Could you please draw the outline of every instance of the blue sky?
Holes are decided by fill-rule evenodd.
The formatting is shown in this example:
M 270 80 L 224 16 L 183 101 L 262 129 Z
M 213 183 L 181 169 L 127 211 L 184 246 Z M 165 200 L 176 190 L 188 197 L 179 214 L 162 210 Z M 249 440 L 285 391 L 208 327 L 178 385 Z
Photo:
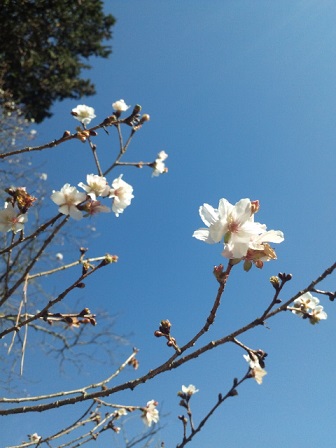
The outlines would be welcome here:
M 78 301 L 92 310 L 105 309 L 117 317 L 114 332 L 128 336 L 129 346 L 116 348 L 116 359 L 121 361 L 135 346 L 139 348 L 140 367 L 134 378 L 165 361 L 170 353 L 163 340 L 154 338 L 153 333 L 162 318 L 173 322 L 173 334 L 181 345 L 203 325 L 216 295 L 217 285 L 212 273 L 213 266 L 223 262 L 220 245 L 206 245 L 190 237 L 202 224 L 198 214 L 199 205 L 208 203 L 216 207 L 223 196 L 233 203 L 244 197 L 260 200 L 259 221 L 284 232 L 286 240 L 276 248 L 278 260 L 245 274 L 239 264 L 233 271 L 214 328 L 204 338 L 204 342 L 223 336 L 261 314 L 271 299 L 273 291 L 267 279 L 279 272 L 290 272 L 294 277 L 280 297 L 285 300 L 304 287 L 334 261 L 335 249 L 335 215 L 336 7 L 333 1 L 206 1 L 163 2 L 134 0 L 106 2 L 106 9 L 117 18 L 112 42 L 113 52 L 109 60 L 95 60 L 89 75 L 96 85 L 98 95 L 79 101 L 64 101 L 55 105 L 53 118 L 37 127 L 39 144 L 59 137 L 65 129 L 74 130 L 76 123 L 69 113 L 79 102 L 95 107 L 98 123 L 111 113 L 111 103 L 122 97 L 130 105 L 140 104 L 152 118 L 135 137 L 125 161 L 153 161 L 160 150 L 168 152 L 169 174 L 152 179 L 149 169 L 123 169 L 110 174 L 110 182 L 120 174 L 134 187 L 134 201 L 117 220 L 112 214 L 99 216 L 91 223 L 97 230 L 87 244 L 93 257 L 108 252 L 119 254 L 119 262 L 69 298 L 67 306 Z M 329 318 L 315 327 L 289 313 L 269 321 L 269 329 L 261 328 L 244 335 L 241 341 L 253 348 L 263 348 L 268 354 L 264 383 L 259 387 L 252 379 L 242 386 L 237 397 L 226 402 L 190 446 L 197 448 L 223 445 L 238 448 L 257 445 L 263 447 L 334 447 L 336 432 L 334 422 L 336 397 L 335 376 L 335 315 L 333 303 L 321 297 Z M 218 393 L 228 391 L 234 377 L 245 374 L 246 364 L 238 347 L 227 345 L 128 393 L 114 397 L 110 401 L 142 405 L 151 399 L 157 400 L 167 416 L 157 439 L 165 441 L 167 448 L 181 441 L 182 429 L 177 417 L 181 412 L 176 394 L 183 384 L 194 384 L 201 390 L 193 398 L 194 419 L 197 423 L 215 402 Z M 82 385 L 104 378 L 117 366 L 109 360 L 102 364 L 88 361 L 80 376 L 70 368 L 60 375 L 55 364 L 32 346 L 26 355 L 27 391 L 33 395 L 49 390 L 51 369 L 54 374 L 52 390 Z M 34 162 L 43 163 L 51 190 L 60 188 L 66 182 L 76 185 L 94 170 L 88 147 L 76 141 L 31 157 Z M 16 417 L 5 418 L 4 445 L 18 443 L 29 433 L 56 430 L 66 422 L 73 409 L 58 413 L 21 416 L 19 426 Z M 98 150 L 104 161 L 117 152 L 116 135 L 106 136 L 101 132 L 97 138 Z M 95 447 L 124 445 L 109 434 L 96 441 Z M 76 257 L 76 247 L 60 247 L 68 263 Z M 329 278 L 321 287 L 335 289 L 335 282 Z M 49 284 L 51 291 L 58 291 L 59 284 L 51 279 Z M 134 377 L 131 371 L 120 377 L 120 381 Z M 50 203 L 47 212 L 56 213 Z M 68 231 L 78 231 L 75 223 Z

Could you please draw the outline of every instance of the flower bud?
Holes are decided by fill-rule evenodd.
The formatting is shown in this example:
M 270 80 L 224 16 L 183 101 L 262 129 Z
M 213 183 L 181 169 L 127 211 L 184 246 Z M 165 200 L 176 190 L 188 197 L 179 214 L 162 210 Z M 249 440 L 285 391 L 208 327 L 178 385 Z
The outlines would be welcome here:
M 260 205 L 259 200 L 254 200 L 256 201 L 251 201 L 251 215 L 252 215 L 258 212 L 260 207 Z
M 148 114 L 144 114 L 141 118 L 139 123 L 140 125 L 150 120 L 150 115 Z
M 139 114 L 142 108 L 140 105 L 135 105 L 133 110 L 132 115 L 134 115 Z
M 169 320 L 162 320 L 160 325 L 159 330 L 165 335 L 169 335 L 171 326 L 171 324 Z
M 247 272 L 251 269 L 252 265 L 252 262 L 249 260 L 245 260 L 244 263 L 243 268 L 245 272 Z
M 115 115 L 110 115 L 112 116 L 108 116 L 103 122 L 103 125 L 108 126 L 113 124 L 117 119 Z
M 273 276 L 270 278 L 270 282 L 275 289 L 277 290 L 279 288 L 280 284 L 279 277 L 275 276 Z
M 105 257 L 105 262 L 108 263 L 116 263 L 118 261 L 118 257 L 119 256 L 115 255 L 106 254 Z

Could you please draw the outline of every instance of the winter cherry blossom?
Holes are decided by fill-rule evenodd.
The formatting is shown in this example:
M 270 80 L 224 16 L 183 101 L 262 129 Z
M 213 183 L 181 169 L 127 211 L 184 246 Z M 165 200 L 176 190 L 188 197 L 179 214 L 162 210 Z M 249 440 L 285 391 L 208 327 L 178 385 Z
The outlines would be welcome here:
M 117 112 L 124 112 L 130 108 L 130 106 L 126 105 L 125 101 L 122 99 L 120 99 L 112 104 L 112 108 Z
M 110 192 L 110 188 L 106 180 L 106 178 L 101 176 L 92 174 L 88 174 L 86 180 L 87 178 L 87 184 L 89 185 L 85 185 L 82 181 L 77 185 L 82 188 L 86 191 L 87 195 L 91 197 L 92 200 L 96 200 L 97 196 L 101 196 L 103 197 L 108 196 Z
M 73 219 L 78 220 L 82 219 L 83 216 L 81 211 L 77 209 L 77 205 L 86 200 L 86 193 L 79 192 L 74 186 L 70 186 L 70 184 L 66 183 L 59 192 L 54 190 L 51 196 L 52 201 L 59 206 L 59 212 L 65 215 L 70 215 Z
M 301 317 L 308 317 L 310 323 L 314 325 L 315 324 L 320 322 L 318 321 L 327 319 L 327 313 L 323 310 L 323 306 L 319 305 L 319 299 L 313 296 L 310 292 L 306 292 L 295 300 L 294 299 L 292 312 L 297 315 Z
M 113 181 L 111 190 L 110 191 L 109 198 L 113 198 L 113 202 L 112 209 L 116 216 L 117 217 L 122 213 L 126 207 L 130 205 L 132 198 L 134 198 L 133 191 L 133 187 L 121 179 L 123 175 L 121 175 Z
M 222 240 L 229 245 L 230 258 L 240 259 L 246 255 L 252 238 L 266 232 L 266 226 L 260 223 L 254 222 L 254 217 L 255 209 L 254 204 L 248 199 L 242 199 L 234 205 L 224 199 L 220 199 L 218 209 L 215 209 L 207 203 L 200 207 L 199 212 L 201 219 L 208 228 L 202 228 L 195 231 L 193 237 L 210 244 L 218 243 Z
M 74 117 L 76 119 L 86 126 L 87 125 L 96 117 L 95 113 L 94 108 L 84 105 L 78 105 L 76 108 L 72 109 L 72 114 Z
M 187 387 L 183 385 L 182 386 L 182 393 L 190 396 L 198 392 L 199 390 L 193 385 L 191 384 Z
M 152 400 L 148 402 L 147 401 L 147 405 L 143 410 L 143 412 L 142 419 L 145 425 L 149 427 L 151 426 L 153 422 L 156 423 L 159 421 L 159 411 L 155 408 L 158 404 L 158 402 Z
M 258 384 L 262 384 L 263 378 L 267 373 L 266 370 L 261 367 L 259 361 L 258 357 L 252 353 L 248 353 L 250 354 L 242 355 L 249 364 L 251 371 L 252 372 L 250 372 L 252 376 Z
M 126 416 L 127 414 L 127 412 L 125 408 L 119 408 L 121 409 L 117 409 L 114 413 L 114 418 L 117 419 L 121 418 L 122 416 Z
M 158 154 L 158 156 L 153 165 L 153 171 L 152 176 L 156 176 L 155 177 L 159 176 L 159 175 L 167 172 L 169 170 L 168 169 L 165 165 L 164 161 L 167 159 L 168 155 L 165 151 L 160 151 Z
M 28 219 L 27 214 L 20 214 L 20 211 L 15 208 L 11 203 L 5 202 L 5 208 L 0 211 L 0 232 L 6 232 L 13 231 L 14 234 L 24 229 L 24 225 Z
M 302 295 L 293 301 L 293 307 L 294 309 L 291 311 L 301 317 L 315 309 L 316 307 L 319 303 L 319 299 L 313 296 L 310 292 L 307 292 Z
M 43 438 L 36 433 L 32 433 L 34 434 L 29 435 L 30 442 L 38 442 Z

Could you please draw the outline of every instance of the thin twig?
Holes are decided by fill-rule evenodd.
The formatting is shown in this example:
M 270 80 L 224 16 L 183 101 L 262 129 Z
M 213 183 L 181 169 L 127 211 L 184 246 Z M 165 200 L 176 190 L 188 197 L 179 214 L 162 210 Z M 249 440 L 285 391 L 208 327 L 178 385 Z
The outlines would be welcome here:
M 175 369 L 189 361 L 196 358 L 204 353 L 228 342 L 232 342 L 234 338 L 250 329 L 260 325 L 265 321 L 258 317 L 245 326 L 222 338 L 211 342 L 190 354 L 178 359 L 171 361 L 178 356 L 176 353 L 166 362 L 139 378 L 124 383 L 108 389 L 62 400 L 56 402 L 41 404 L 34 406 L 25 406 L 17 408 L 0 410 L 0 415 L 5 415 L 18 414 L 30 412 L 40 412 L 57 407 L 66 406 L 87 400 L 105 397 L 121 391 L 130 389 L 132 390 L 140 384 L 142 384 L 162 373 Z M 269 313 L 265 318 L 269 318 L 283 311 L 286 311 L 286 307 L 299 296 L 313 288 L 317 284 L 323 280 L 334 271 L 336 267 L 336 263 L 329 267 L 315 280 L 310 283 L 311 284 L 295 295 L 279 308 Z

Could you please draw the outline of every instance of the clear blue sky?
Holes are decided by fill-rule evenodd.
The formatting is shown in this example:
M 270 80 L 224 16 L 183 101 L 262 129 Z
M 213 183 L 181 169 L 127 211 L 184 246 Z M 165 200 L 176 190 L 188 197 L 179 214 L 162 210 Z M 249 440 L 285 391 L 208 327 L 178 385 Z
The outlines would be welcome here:
M 225 335 L 259 315 L 270 301 L 273 291 L 267 280 L 279 272 L 290 272 L 294 277 L 281 296 L 284 300 L 304 287 L 333 261 L 335 251 L 336 44 L 336 3 L 319 0 L 241 1 L 106 1 L 106 10 L 117 17 L 112 43 L 113 53 L 109 60 L 96 60 L 89 74 L 97 86 L 97 96 L 79 101 L 95 108 L 98 122 L 111 113 L 111 103 L 121 98 L 133 106 L 138 102 L 152 119 L 135 138 L 125 159 L 152 161 L 160 150 L 168 152 L 169 174 L 152 179 L 149 170 L 124 169 L 111 174 L 110 181 L 123 172 L 125 180 L 133 185 L 135 197 L 130 207 L 117 219 L 112 215 L 102 215 L 92 222 L 100 236 L 87 242 L 92 257 L 108 252 L 119 254 L 119 263 L 103 273 L 68 300 L 69 307 L 78 300 L 92 310 L 105 309 L 117 317 L 115 332 L 127 336 L 130 345 L 119 350 L 115 360 L 122 360 L 134 346 L 139 347 L 140 375 L 162 362 L 170 353 L 163 340 L 154 338 L 153 333 L 161 319 L 170 319 L 177 342 L 182 344 L 204 324 L 218 288 L 212 273 L 213 266 L 222 262 L 219 246 L 206 245 L 192 238 L 193 231 L 202 226 L 198 213 L 199 206 L 205 202 L 215 206 L 223 196 L 233 203 L 244 197 L 261 200 L 258 220 L 285 233 L 285 241 L 277 248 L 278 260 L 246 274 L 239 265 L 233 272 L 214 329 L 205 337 L 204 342 Z M 268 354 L 266 369 L 268 373 L 260 387 L 252 379 L 239 388 L 239 396 L 226 402 L 190 446 L 196 448 L 253 446 L 279 448 L 335 447 L 336 386 L 335 305 L 322 298 L 329 319 L 315 326 L 288 313 L 269 322 L 269 329 L 259 329 L 243 336 L 242 341 L 251 347 L 264 349 Z M 245 374 L 246 364 L 238 347 L 225 346 L 172 373 L 164 375 L 130 393 L 113 397 L 110 401 L 142 405 L 152 398 L 159 401 L 163 413 L 168 414 L 158 438 L 173 448 L 181 439 L 182 429 L 177 417 L 181 412 L 176 394 L 183 384 L 194 384 L 201 390 L 193 398 L 194 419 L 197 423 L 215 402 L 218 393 L 227 391 L 234 377 Z M 32 395 L 50 390 L 50 375 L 54 371 L 53 390 L 87 384 L 109 375 L 116 365 L 95 363 L 89 358 L 81 375 L 69 369 L 60 375 L 56 366 L 33 347 L 27 352 L 26 369 L 29 380 L 24 387 Z M 77 142 L 32 157 L 33 161 L 45 163 L 43 170 L 49 173 L 50 189 L 58 189 L 66 182 L 76 185 L 94 170 L 87 146 Z M 18 443 L 29 433 L 60 429 L 73 409 L 23 417 L 18 426 L 16 417 L 3 419 L 4 445 Z M 79 102 L 65 101 L 54 106 L 54 117 L 37 128 L 40 143 L 59 137 L 65 129 L 74 130 L 76 124 L 69 112 Z M 101 133 L 97 139 L 98 149 L 108 161 L 108 153 L 116 154 L 118 141 Z M 108 434 L 93 445 L 98 448 L 108 447 L 112 436 Z M 73 260 L 72 247 L 64 247 L 65 262 Z M 329 280 L 322 285 L 327 289 L 335 289 L 335 281 Z M 123 447 L 116 436 L 113 446 Z M 59 285 L 53 282 L 50 289 L 58 291 Z M 132 377 L 126 374 L 117 381 Z

